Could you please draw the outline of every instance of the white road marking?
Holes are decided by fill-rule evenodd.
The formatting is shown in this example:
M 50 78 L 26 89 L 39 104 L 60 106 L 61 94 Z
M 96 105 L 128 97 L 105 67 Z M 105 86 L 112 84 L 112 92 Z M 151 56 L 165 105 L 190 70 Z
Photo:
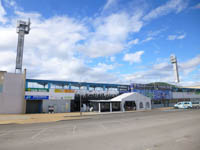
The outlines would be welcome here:
M 76 130 L 77 126 L 76 128 L 76 124 L 73 128 L 73 136 L 75 134 Z
M 2 136 L 4 136 L 10 133 L 11 132 L 6 132 L 2 134 L 0 134 L 0 138 Z
M 45 128 L 41 130 L 37 133 L 30 138 L 33 139 L 34 139 L 40 135 L 48 129 L 46 128 Z
M 107 129 L 101 122 L 100 126 L 105 130 Z

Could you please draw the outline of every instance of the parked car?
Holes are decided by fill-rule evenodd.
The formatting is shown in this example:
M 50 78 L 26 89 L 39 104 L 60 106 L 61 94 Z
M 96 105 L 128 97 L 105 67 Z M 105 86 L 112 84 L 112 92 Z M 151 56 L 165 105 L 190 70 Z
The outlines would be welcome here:
M 199 109 L 200 107 L 200 101 L 193 101 L 192 104 L 192 108 L 197 109 Z
M 179 102 L 173 106 L 175 107 L 173 108 L 183 109 L 187 109 L 192 108 L 192 102 L 186 101 L 184 102 Z

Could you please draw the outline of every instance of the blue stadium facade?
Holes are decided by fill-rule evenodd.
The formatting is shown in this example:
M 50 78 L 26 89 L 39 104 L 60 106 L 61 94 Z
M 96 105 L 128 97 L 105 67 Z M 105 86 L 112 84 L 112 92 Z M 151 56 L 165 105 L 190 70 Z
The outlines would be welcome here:
M 81 99 L 83 104 L 89 105 L 89 101 L 92 100 L 105 100 L 110 99 L 119 95 L 126 92 L 137 92 L 142 94 L 152 99 L 152 106 L 155 107 L 164 107 L 171 106 L 175 103 L 179 101 L 186 100 L 190 100 L 189 98 L 185 97 L 178 98 L 174 98 L 173 95 L 178 93 L 180 96 L 180 93 L 191 93 L 200 94 L 200 89 L 183 88 L 165 84 L 167 85 L 162 86 L 157 84 L 136 84 L 134 83 L 129 85 L 123 84 L 115 84 L 101 83 L 79 82 L 66 81 L 44 80 L 30 79 L 26 79 L 26 91 L 29 89 L 36 89 L 40 91 L 43 91 L 53 89 L 64 89 L 75 90 L 75 96 L 73 101 L 71 101 L 71 111 L 79 111 L 80 109 L 80 96 L 81 94 Z M 28 101 L 27 105 L 29 105 L 30 101 Z M 26 107 L 30 109 L 31 106 Z

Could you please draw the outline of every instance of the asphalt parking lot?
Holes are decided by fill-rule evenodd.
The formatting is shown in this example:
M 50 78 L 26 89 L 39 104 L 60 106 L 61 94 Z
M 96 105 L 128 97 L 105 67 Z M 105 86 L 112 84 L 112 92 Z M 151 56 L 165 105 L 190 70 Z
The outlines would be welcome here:
M 19 125 L 19 124 L 0 125 L 0 150 L 46 150 L 44 149 L 53 150 L 76 150 L 80 149 L 85 150 L 154 150 L 194 150 L 200 150 L 200 110 L 170 110 L 166 111 L 156 110 L 157 111 L 137 112 L 124 113 L 118 114 L 100 115 L 92 116 L 88 118 L 80 120 L 70 120 L 48 123 L 26 124 Z

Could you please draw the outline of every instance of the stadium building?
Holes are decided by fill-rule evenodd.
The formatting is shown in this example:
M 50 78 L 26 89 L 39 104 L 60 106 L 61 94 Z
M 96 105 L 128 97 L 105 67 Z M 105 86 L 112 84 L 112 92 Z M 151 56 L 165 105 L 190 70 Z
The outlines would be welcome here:
M 200 101 L 200 88 L 185 88 L 172 85 L 165 83 L 137 84 L 133 83 L 129 85 L 127 84 L 115 84 L 99 83 L 81 82 L 63 81 L 47 80 L 27 79 L 25 74 L 8 73 L 1 70 L 0 75 L 0 113 L 49 113 L 49 107 L 54 107 L 54 112 L 58 113 L 61 112 L 71 112 L 80 111 L 80 101 L 81 103 L 82 111 L 87 111 L 91 110 L 90 108 L 94 106 L 94 102 L 97 102 L 99 107 L 101 104 L 101 111 L 125 111 L 124 107 L 128 108 L 127 110 L 137 109 L 140 108 L 136 102 L 129 99 L 125 106 L 120 106 L 119 101 L 116 97 L 124 93 L 139 93 L 135 95 L 144 95 L 140 97 L 146 97 L 151 99 L 151 108 L 166 107 L 172 106 L 176 103 L 180 101 Z M 98 108 L 92 110 L 99 111 Z M 126 99 L 125 97 L 122 99 Z

